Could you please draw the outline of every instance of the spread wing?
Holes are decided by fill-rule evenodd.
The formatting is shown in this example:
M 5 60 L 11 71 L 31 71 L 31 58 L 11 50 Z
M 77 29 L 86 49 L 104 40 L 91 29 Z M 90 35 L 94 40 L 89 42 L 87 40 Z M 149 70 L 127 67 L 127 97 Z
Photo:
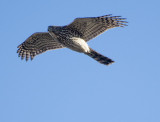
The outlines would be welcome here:
M 119 27 L 128 26 L 124 23 L 128 23 L 126 21 L 122 21 L 126 19 L 125 18 L 121 18 L 121 16 L 116 16 L 106 15 L 104 16 L 96 17 L 80 18 L 76 18 L 72 23 L 67 26 L 69 28 L 79 32 L 82 36 L 81 38 L 82 38 L 86 41 L 88 41 L 93 38 L 95 38 L 95 37 L 109 29 L 116 27 Z
M 19 50 L 18 48 L 17 53 L 19 53 L 19 55 L 22 59 L 26 58 L 26 62 L 30 57 L 31 59 L 31 60 L 37 55 L 44 52 L 48 50 L 59 49 L 57 48 L 61 48 L 65 47 L 51 37 L 49 33 L 35 33 L 33 34 L 28 38 L 20 45 L 18 46 Z

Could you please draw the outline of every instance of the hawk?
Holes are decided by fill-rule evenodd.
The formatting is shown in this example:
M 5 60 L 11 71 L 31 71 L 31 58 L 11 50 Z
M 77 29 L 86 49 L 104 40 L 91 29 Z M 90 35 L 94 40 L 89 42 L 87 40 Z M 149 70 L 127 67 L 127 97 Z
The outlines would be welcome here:
M 73 22 L 68 25 L 62 26 L 49 26 L 48 28 L 48 32 L 38 32 L 33 34 L 28 38 L 20 45 L 17 47 L 19 48 L 17 52 L 21 58 L 22 59 L 26 58 L 26 62 L 31 57 L 31 61 L 36 55 L 46 52 L 45 51 L 63 48 L 67 47 L 68 48 L 74 51 L 80 52 L 85 54 L 89 56 L 102 64 L 108 65 L 114 62 L 113 60 L 107 57 L 102 55 L 94 50 L 88 46 L 87 42 L 92 39 L 109 29 L 116 27 L 122 27 L 127 26 L 126 23 L 125 18 L 121 18 L 121 16 L 114 16 L 110 15 L 108 15 L 96 17 L 76 18 Z

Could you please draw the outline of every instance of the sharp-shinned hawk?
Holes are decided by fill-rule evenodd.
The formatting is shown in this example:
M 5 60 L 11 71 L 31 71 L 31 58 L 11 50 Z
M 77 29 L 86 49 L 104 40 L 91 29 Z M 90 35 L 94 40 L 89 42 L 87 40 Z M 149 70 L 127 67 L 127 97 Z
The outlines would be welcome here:
M 86 42 L 94 38 L 109 29 L 116 27 L 122 27 L 126 26 L 126 23 L 125 18 L 121 18 L 121 16 L 116 16 L 107 15 L 103 16 L 95 17 L 79 18 L 76 18 L 71 24 L 64 26 L 49 26 L 48 28 L 48 32 L 41 32 L 32 34 L 29 38 L 28 38 L 20 45 L 17 47 L 19 48 L 17 52 L 22 59 L 26 58 L 26 62 L 30 57 L 32 61 L 35 56 L 48 50 L 58 49 L 66 47 L 70 49 L 78 52 L 83 53 L 91 57 L 97 61 L 103 64 L 108 65 L 114 62 L 109 58 L 102 55 L 90 48 Z

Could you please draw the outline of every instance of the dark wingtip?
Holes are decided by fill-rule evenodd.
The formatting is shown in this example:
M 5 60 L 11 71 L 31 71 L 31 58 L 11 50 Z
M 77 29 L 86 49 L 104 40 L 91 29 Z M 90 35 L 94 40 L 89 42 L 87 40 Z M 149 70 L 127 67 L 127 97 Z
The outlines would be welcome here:
M 117 19 L 111 18 L 116 22 L 116 26 L 119 27 L 123 27 L 128 26 L 127 23 L 129 22 L 123 20 L 126 20 L 126 18 L 115 18 Z
M 28 51 L 23 49 L 21 45 L 17 47 L 20 49 L 17 50 L 18 56 L 19 58 L 20 56 L 21 60 L 25 59 L 27 62 L 31 56 L 30 57 L 30 52 L 28 52 Z M 33 60 L 33 57 L 32 58 Z

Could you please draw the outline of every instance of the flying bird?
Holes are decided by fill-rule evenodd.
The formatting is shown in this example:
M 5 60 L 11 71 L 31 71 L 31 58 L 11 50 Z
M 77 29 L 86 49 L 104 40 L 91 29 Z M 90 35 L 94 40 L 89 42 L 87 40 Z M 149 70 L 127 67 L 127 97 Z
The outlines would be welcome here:
M 88 46 L 87 42 L 92 39 L 111 28 L 128 26 L 126 24 L 125 18 L 121 18 L 121 16 L 115 16 L 109 15 L 108 15 L 96 17 L 76 18 L 73 22 L 68 25 L 62 26 L 48 26 L 48 32 L 38 32 L 33 34 L 28 38 L 20 45 L 18 47 L 17 53 L 19 53 L 19 57 L 22 59 L 26 58 L 26 62 L 30 57 L 31 61 L 36 55 L 46 52 L 45 51 L 63 48 L 67 47 L 68 48 L 74 51 L 80 52 L 85 54 L 89 56 L 102 64 L 108 65 L 114 62 L 113 60 L 97 52 Z

